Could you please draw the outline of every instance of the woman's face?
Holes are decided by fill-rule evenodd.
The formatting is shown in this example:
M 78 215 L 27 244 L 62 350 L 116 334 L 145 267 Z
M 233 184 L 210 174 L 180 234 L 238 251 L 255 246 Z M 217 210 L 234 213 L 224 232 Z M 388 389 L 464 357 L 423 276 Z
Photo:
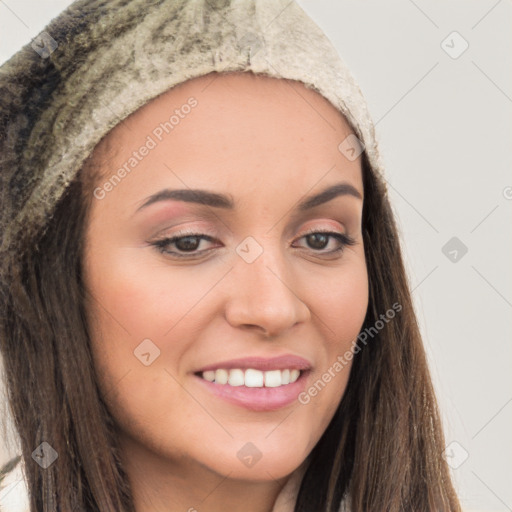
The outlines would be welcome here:
M 125 458 L 142 472 L 155 467 L 180 470 L 180 476 L 206 471 L 238 479 L 263 481 L 285 477 L 303 462 L 327 427 L 343 395 L 350 372 L 351 361 L 345 355 L 361 330 L 368 304 L 368 282 L 361 229 L 363 198 L 361 159 L 347 158 L 338 147 L 352 132 L 345 120 L 326 99 L 299 83 L 246 74 L 209 75 L 189 81 L 151 101 L 119 125 L 107 136 L 116 153 L 101 164 L 102 178 L 96 184 L 87 228 L 84 273 L 89 299 L 87 311 L 91 329 L 93 354 L 101 391 L 114 418 Z M 343 247 L 337 235 L 351 237 L 355 243 Z M 313 198 L 334 185 L 344 185 L 336 192 Z M 285 383 L 297 373 L 302 368 L 298 381 Z

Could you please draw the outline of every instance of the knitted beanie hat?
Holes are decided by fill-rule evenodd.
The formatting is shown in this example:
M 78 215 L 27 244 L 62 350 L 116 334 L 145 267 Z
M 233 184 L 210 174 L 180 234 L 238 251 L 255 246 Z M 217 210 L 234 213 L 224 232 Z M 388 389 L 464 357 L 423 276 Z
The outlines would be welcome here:
M 184 81 L 213 72 L 247 71 L 272 77 L 296 80 L 321 94 L 344 115 L 356 134 L 340 142 L 339 150 L 354 160 L 364 149 L 372 171 L 379 177 L 382 172 L 374 130 L 363 96 L 353 77 L 326 36 L 294 0 L 108 0 L 78 0 L 50 22 L 43 32 L 0 67 L 0 166 L 1 208 L 0 227 L 2 234 L 0 258 L 16 263 L 21 248 L 29 246 L 34 236 L 44 230 L 58 201 L 98 142 L 116 125 L 150 100 Z

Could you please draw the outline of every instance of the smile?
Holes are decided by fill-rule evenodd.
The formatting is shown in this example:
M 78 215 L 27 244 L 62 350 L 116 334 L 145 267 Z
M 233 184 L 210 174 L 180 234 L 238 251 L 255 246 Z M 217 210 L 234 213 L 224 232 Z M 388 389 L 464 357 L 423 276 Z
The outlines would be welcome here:
M 312 369 L 312 363 L 306 359 L 293 354 L 285 354 L 275 357 L 253 356 L 215 362 L 195 369 L 193 375 L 202 392 L 206 392 L 207 396 L 253 411 L 261 412 L 277 410 L 297 402 L 299 393 L 303 392 Z

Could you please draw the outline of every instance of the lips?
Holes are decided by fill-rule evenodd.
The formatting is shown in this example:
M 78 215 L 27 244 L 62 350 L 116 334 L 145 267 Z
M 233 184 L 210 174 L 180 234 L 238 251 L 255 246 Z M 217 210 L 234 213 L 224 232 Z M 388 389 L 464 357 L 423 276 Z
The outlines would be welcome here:
M 199 374 L 206 371 L 214 371 L 218 369 L 223 369 L 227 370 L 234 369 L 254 369 L 262 371 L 293 369 L 302 370 L 309 370 L 312 366 L 307 360 L 301 357 L 289 354 L 271 358 L 257 357 L 250 357 L 235 359 L 213 363 L 196 370 L 194 373 Z

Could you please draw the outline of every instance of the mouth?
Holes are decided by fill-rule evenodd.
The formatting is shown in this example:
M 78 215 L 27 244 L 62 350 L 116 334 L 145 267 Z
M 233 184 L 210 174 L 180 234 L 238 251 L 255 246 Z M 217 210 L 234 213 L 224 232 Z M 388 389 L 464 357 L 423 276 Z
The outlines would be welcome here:
M 233 405 L 257 412 L 274 411 L 289 406 L 295 402 L 306 386 L 308 376 L 311 372 L 311 365 L 305 359 L 293 356 L 284 356 L 271 359 L 257 358 L 250 358 L 228 361 L 203 368 L 193 374 L 203 391 L 207 392 L 210 398 L 219 399 L 226 401 Z

